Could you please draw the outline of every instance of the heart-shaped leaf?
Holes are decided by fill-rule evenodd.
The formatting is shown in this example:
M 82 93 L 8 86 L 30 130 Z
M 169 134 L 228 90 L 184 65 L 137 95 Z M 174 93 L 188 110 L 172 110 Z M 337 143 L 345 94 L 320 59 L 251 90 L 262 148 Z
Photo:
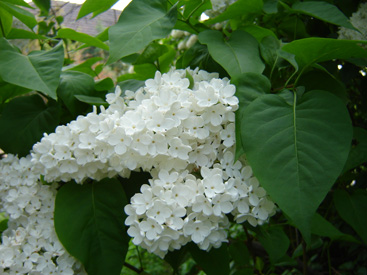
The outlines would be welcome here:
M 348 112 L 342 101 L 330 93 L 323 91 L 311 91 L 306 93 L 299 99 L 294 95 L 293 105 L 278 95 L 265 95 L 252 102 L 243 113 L 241 130 L 242 142 L 248 160 L 253 169 L 256 176 L 272 198 L 302 232 L 306 240 L 310 241 L 310 222 L 317 208 L 341 172 L 347 158 L 352 138 L 352 127 Z
M 59 239 L 68 252 L 82 262 L 89 275 L 119 275 L 127 252 L 129 239 L 126 234 L 124 223 L 125 214 L 123 209 L 127 202 L 123 189 L 120 183 L 117 179 L 105 179 L 99 182 L 85 183 L 82 185 L 71 182 L 64 185 L 58 192 L 56 196 L 54 219 L 55 229 Z
M 52 98 L 56 99 L 56 90 L 58 86 L 62 66 L 64 59 L 64 50 L 61 42 L 56 47 L 49 51 L 38 51 L 32 52 L 27 56 L 23 55 L 4 38 L 0 38 L 0 76 L 4 81 L 26 88 L 42 92 Z

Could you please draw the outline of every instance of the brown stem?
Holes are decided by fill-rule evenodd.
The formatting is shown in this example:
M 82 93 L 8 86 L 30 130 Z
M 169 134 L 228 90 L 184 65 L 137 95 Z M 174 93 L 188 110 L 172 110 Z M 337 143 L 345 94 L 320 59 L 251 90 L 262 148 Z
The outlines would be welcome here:
M 143 270 L 141 269 L 139 269 L 134 266 L 130 264 L 125 262 L 124 265 L 125 266 L 135 272 L 139 274 L 143 272 Z

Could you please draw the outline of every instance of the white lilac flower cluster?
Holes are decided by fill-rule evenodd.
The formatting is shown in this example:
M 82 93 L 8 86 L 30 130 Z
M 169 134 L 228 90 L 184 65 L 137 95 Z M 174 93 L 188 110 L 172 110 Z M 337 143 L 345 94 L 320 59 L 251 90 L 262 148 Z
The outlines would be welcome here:
M 338 39 L 357 40 L 367 40 L 367 26 L 366 21 L 367 23 L 367 3 L 361 3 L 357 11 L 350 16 L 350 21 L 354 27 L 358 29 L 360 31 L 359 32 L 354 30 L 348 29 L 344 27 L 339 28 L 339 35 Z
M 42 185 L 39 180 L 41 174 L 47 182 L 53 182 L 74 180 L 80 184 L 87 178 L 99 180 L 106 177 L 129 177 L 130 171 L 139 170 L 150 172 L 152 179 L 141 187 L 141 192 L 134 195 L 125 210 L 128 216 L 125 223 L 130 226 L 128 233 L 135 243 L 162 257 L 170 250 L 178 249 L 191 240 L 204 250 L 219 246 L 226 241 L 229 223 L 226 214 L 232 214 L 238 223 L 248 221 L 253 227 L 267 220 L 275 211 L 275 206 L 252 173 L 252 169 L 244 162 L 234 161 L 235 139 L 235 119 L 234 112 L 238 107 L 238 100 L 235 96 L 235 86 L 231 85 L 228 79 L 219 79 L 217 74 L 188 69 L 184 70 L 173 70 L 163 75 L 157 71 L 154 79 L 147 80 L 144 86 L 135 92 L 126 90 L 123 96 L 118 86 L 113 94 L 107 94 L 108 108 L 97 113 L 97 109 L 85 116 L 80 116 L 65 126 L 58 126 L 54 133 L 44 135 L 41 141 L 33 146 L 30 158 L 18 160 L 11 156 L 1 162 L 1 199 L 3 211 L 9 214 L 9 228 L 4 235 L 0 258 L 0 266 L 16 271 L 21 267 L 28 268 L 36 274 L 45 274 L 45 270 L 67 270 L 61 274 L 67 274 L 79 267 L 63 249 L 57 240 L 52 223 L 53 204 L 57 185 Z
M 210 17 L 215 17 L 224 12 L 227 8 L 230 5 L 237 1 L 238 0 L 211 0 L 212 8 L 212 9 L 205 11 L 205 14 L 209 16 Z
M 0 161 L 0 212 L 5 212 L 9 216 L 8 227 L 2 234 L 2 242 L 0 246 L 0 274 L 30 274 L 34 275 L 53 274 L 61 274 L 65 275 L 80 274 L 86 274 L 79 263 L 67 253 L 57 238 L 53 223 L 53 217 L 54 203 L 57 185 L 42 185 L 39 176 L 33 173 L 30 157 L 20 159 L 10 154 L 8 157 Z

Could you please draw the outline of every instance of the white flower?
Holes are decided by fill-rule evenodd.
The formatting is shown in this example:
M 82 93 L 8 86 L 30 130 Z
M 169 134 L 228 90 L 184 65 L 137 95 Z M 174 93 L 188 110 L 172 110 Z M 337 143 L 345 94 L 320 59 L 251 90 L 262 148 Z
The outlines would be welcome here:
M 148 240 L 153 240 L 157 238 L 160 233 L 162 233 L 163 229 L 163 226 L 159 224 L 156 220 L 149 218 L 147 218 L 146 222 L 145 220 L 140 223 L 140 228 L 145 234 Z
M 146 213 L 148 217 L 153 219 L 157 221 L 159 224 L 163 224 L 166 220 L 171 215 L 172 211 L 168 206 L 160 201 L 155 201 L 150 209 Z
M 210 227 L 208 223 L 209 222 L 204 222 L 199 220 L 193 221 L 195 220 L 191 220 L 186 224 L 184 225 L 183 230 L 183 231 L 186 236 L 190 236 L 193 241 L 193 242 L 198 243 L 202 242 L 210 233 Z

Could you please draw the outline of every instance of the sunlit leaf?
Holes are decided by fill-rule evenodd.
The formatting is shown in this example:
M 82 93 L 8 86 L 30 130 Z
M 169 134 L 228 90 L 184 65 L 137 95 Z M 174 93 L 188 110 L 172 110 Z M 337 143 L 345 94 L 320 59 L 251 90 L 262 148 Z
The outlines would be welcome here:
M 81 7 L 78 15 L 77 19 L 79 19 L 91 13 L 93 13 L 93 16 L 95 16 L 107 10 L 115 4 L 119 0 L 106 0 L 100 1 L 102 0 L 86 0 Z
M 110 55 L 108 63 L 112 63 L 121 58 L 137 52 L 141 50 L 149 44 L 152 40 L 163 38 L 167 36 L 175 25 L 177 9 L 175 5 L 167 12 L 167 2 L 163 0 L 153 0 L 149 1 L 141 0 L 134 0 L 127 6 L 121 15 L 118 22 L 109 29 L 110 51 Z
M 84 43 L 88 46 L 92 46 L 106 50 L 110 49 L 107 45 L 97 38 L 96 38 L 84 33 L 78 32 L 72 29 L 67 28 L 63 28 L 58 31 L 56 38 L 61 38 L 68 39 Z
M 33 90 L 39 91 L 53 98 L 56 98 L 56 90 L 59 83 L 60 74 L 64 58 L 64 53 L 62 43 L 59 43 L 56 47 L 49 51 L 38 51 L 32 52 L 27 56 L 23 55 L 4 38 L 0 38 L 0 76 L 4 81 L 23 87 Z
M 0 0 L 0 9 L 3 9 L 18 19 L 28 27 L 28 28 L 33 29 L 37 24 L 37 22 L 34 15 L 28 11 L 17 6 L 8 2 L 9 1 Z

